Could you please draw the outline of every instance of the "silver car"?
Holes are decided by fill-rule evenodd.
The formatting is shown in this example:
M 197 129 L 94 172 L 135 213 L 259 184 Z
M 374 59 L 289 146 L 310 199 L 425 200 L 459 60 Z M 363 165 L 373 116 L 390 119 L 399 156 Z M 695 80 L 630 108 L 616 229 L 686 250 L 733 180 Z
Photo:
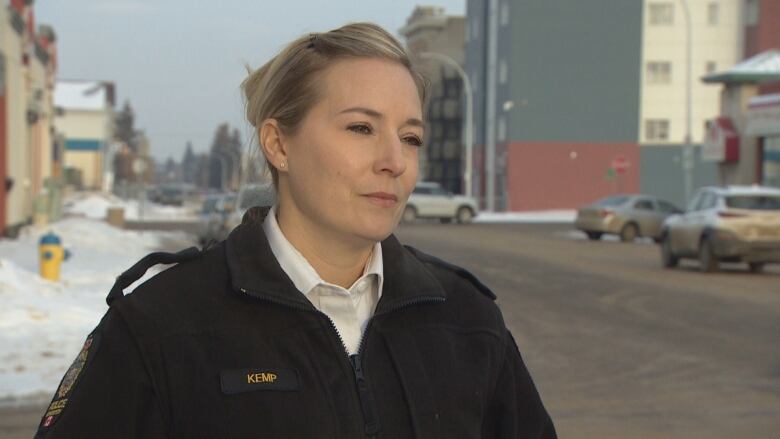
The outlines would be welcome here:
M 437 218 L 444 223 L 450 222 L 454 219 L 459 223 L 469 223 L 478 213 L 477 203 L 474 198 L 454 194 L 441 187 L 437 182 L 418 182 L 407 202 L 402 218 L 403 222 L 412 222 L 419 218 Z
M 664 220 L 670 215 L 683 211 L 670 202 L 653 196 L 643 195 L 617 195 L 604 198 L 579 209 L 575 222 L 575 227 L 586 233 L 589 239 L 598 240 L 605 234 L 611 234 L 618 235 L 623 242 L 632 242 L 638 237 L 650 237 L 657 241 L 660 239 Z
M 780 189 L 756 186 L 733 186 L 729 187 L 708 187 L 698 190 L 693 196 L 685 213 L 668 218 L 664 224 L 661 245 L 661 256 L 663 265 L 670 268 L 676 266 L 681 258 L 695 258 L 699 260 L 701 270 L 705 272 L 717 271 L 721 262 L 746 262 L 752 272 L 760 272 L 766 263 L 780 263 Z
M 257 206 L 272 206 L 276 200 L 276 191 L 272 184 L 269 183 L 265 184 L 251 184 L 243 186 L 240 190 L 235 205 L 226 217 L 218 234 L 219 240 L 225 239 L 232 230 L 241 223 L 243 216 L 249 208 Z

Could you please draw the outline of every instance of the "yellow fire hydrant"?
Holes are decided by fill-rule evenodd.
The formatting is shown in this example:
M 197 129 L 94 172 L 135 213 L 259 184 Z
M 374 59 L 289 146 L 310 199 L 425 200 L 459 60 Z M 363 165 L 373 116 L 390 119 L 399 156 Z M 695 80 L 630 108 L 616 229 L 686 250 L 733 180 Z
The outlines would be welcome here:
M 62 247 L 61 240 L 56 234 L 50 232 L 40 238 L 39 247 L 40 274 L 43 278 L 54 281 L 58 281 L 60 276 L 60 269 L 61 263 L 69 258 L 70 253 Z

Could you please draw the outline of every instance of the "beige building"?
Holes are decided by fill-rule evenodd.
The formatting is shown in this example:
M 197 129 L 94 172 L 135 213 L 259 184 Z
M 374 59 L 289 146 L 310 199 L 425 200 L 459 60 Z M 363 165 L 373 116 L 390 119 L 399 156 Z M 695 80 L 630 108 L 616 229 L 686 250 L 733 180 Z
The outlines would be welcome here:
M 14 236 L 21 226 L 34 220 L 41 223 L 58 214 L 59 197 L 58 186 L 52 178 L 57 170 L 55 158 L 56 146 L 52 135 L 53 93 L 53 83 L 56 70 L 56 51 L 54 30 L 50 27 L 42 24 L 36 33 L 32 6 L 25 2 L 13 2 L 9 6 L 0 8 L 0 47 L 2 87 L 0 94 L 0 115 L 3 119 L 0 132 L 0 155 L 5 186 L 0 194 L 0 232 Z
M 105 159 L 106 149 L 113 138 L 114 104 L 114 84 L 102 81 L 76 81 L 58 80 L 55 89 L 54 100 L 57 113 L 55 120 L 55 129 L 65 138 L 64 167 L 77 170 L 80 175 L 80 184 L 83 188 L 103 190 L 103 174 L 106 167 Z
M 686 99 L 687 94 L 686 16 L 682 0 L 645 0 L 642 42 L 640 132 L 640 144 L 660 145 L 684 143 L 687 123 Z M 704 76 L 734 65 L 742 59 L 744 24 L 743 12 L 745 0 L 687 0 L 690 9 L 692 96 L 691 140 L 695 144 L 700 144 L 704 141 L 706 121 L 719 114 L 720 102 L 720 86 L 699 81 Z

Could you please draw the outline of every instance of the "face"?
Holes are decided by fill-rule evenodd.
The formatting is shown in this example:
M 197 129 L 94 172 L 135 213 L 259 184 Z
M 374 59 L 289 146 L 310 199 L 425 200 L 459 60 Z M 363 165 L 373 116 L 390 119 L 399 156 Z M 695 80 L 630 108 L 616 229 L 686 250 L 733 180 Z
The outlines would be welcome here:
M 413 189 L 418 176 L 418 153 L 423 137 L 421 104 L 414 81 L 406 68 L 394 62 L 376 59 L 350 59 L 337 62 L 320 74 L 320 101 L 311 108 L 293 135 L 284 137 L 283 145 L 287 158 L 286 171 L 280 173 L 279 195 L 282 209 L 294 215 L 310 230 L 339 239 L 358 240 L 373 243 L 386 238 L 397 225 L 408 197 Z

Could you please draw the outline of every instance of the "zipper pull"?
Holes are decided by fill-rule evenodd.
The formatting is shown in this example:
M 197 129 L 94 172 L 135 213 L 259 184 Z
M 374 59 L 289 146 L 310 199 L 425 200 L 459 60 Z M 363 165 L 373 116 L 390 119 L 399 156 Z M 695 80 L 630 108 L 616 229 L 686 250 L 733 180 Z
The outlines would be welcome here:
M 366 381 L 363 369 L 360 355 L 355 354 L 348 357 L 352 366 L 355 377 L 360 402 L 364 417 L 365 427 L 365 434 L 372 436 L 377 434 L 381 429 L 376 415 L 376 411 L 374 401 Z

